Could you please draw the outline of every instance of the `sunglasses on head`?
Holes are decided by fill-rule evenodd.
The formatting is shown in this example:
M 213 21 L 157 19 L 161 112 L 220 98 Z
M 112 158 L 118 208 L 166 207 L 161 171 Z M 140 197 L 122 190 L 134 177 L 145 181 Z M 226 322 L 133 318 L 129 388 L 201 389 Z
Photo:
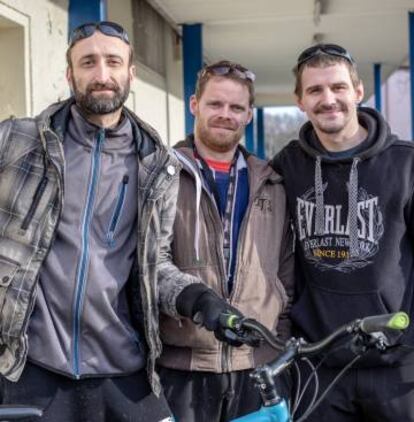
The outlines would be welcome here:
M 71 48 L 74 44 L 80 40 L 87 38 L 91 36 L 98 30 L 105 35 L 119 38 L 125 42 L 125 43 L 130 44 L 129 38 L 127 33 L 122 26 L 116 23 L 107 21 L 103 21 L 101 22 L 96 22 L 86 23 L 79 26 L 72 31 L 69 40 L 69 48 Z
M 199 78 L 203 78 L 206 74 L 212 74 L 216 76 L 223 76 L 227 75 L 231 73 L 241 79 L 245 80 L 249 80 L 254 83 L 256 77 L 253 72 L 241 66 L 233 64 L 220 64 L 218 65 L 214 65 L 205 67 L 199 75 Z
M 308 48 L 303 51 L 299 56 L 297 62 L 297 69 L 303 64 L 314 57 L 325 54 L 332 56 L 340 57 L 346 60 L 352 64 L 356 64 L 352 57 L 347 50 L 340 46 L 335 44 L 318 44 Z

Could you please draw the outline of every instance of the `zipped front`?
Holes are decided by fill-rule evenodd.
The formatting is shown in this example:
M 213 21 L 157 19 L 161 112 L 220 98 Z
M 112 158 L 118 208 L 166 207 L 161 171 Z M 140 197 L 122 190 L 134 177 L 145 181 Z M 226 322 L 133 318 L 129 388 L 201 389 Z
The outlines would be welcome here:
M 114 246 L 114 238 L 116 230 L 119 220 L 125 201 L 125 196 L 126 196 L 129 179 L 129 175 L 124 175 L 124 176 L 120 185 L 119 191 L 118 198 L 116 202 L 111 220 L 109 226 L 107 236 L 107 241 L 109 246 L 112 247 Z
M 80 379 L 80 328 L 83 304 L 87 279 L 89 259 L 89 235 L 100 171 L 101 159 L 101 152 L 105 137 L 105 129 L 100 129 L 97 136 L 96 143 L 94 144 L 91 156 L 91 166 L 90 177 L 88 185 L 88 189 L 83 218 L 81 232 L 81 250 L 76 279 L 74 300 L 73 307 L 72 345 L 72 365 L 74 376 Z

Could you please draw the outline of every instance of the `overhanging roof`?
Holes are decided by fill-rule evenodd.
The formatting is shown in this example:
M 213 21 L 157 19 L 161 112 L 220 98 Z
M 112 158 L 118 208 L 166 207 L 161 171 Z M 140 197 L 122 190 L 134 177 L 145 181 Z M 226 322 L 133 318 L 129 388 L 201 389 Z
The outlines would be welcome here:
M 383 80 L 399 67 L 408 64 L 408 12 L 414 9 L 414 0 L 214 0 L 150 0 L 149 2 L 172 22 L 178 25 L 182 24 L 203 23 L 204 56 L 208 62 L 226 58 L 239 62 L 253 70 L 256 74 L 257 104 L 261 106 L 284 105 L 292 104 L 293 78 L 291 71 L 299 52 L 316 41 L 337 43 L 347 47 L 357 62 L 360 75 L 364 82 L 367 98 L 373 93 L 373 63 L 381 63 Z

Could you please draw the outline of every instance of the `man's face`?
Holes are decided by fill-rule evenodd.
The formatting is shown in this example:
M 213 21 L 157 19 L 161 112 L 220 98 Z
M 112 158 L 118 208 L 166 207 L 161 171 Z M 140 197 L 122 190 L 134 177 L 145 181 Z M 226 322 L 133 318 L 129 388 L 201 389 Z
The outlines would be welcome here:
M 71 65 L 67 70 L 67 78 L 78 106 L 88 114 L 97 115 L 109 114 L 121 108 L 128 97 L 134 69 L 129 63 L 130 47 L 120 39 L 116 37 L 107 36 L 98 31 L 91 36 L 79 41 L 71 48 Z
M 318 134 L 337 135 L 351 135 L 358 129 L 357 104 L 363 99 L 363 87 L 361 82 L 357 88 L 353 86 L 348 67 L 343 63 L 339 63 L 334 65 L 322 68 L 320 67 L 305 67 L 301 76 L 302 86 L 302 91 L 301 96 L 297 98 L 297 103 L 300 109 L 305 112 Z
M 195 125 L 194 130 L 196 138 L 207 148 L 217 153 L 223 153 L 228 152 L 235 148 L 243 135 L 245 127 L 250 121 L 252 117 L 252 112 L 249 102 L 249 92 L 247 86 L 234 80 L 223 77 L 213 76 L 207 83 L 201 97 L 197 100 L 196 96 L 192 96 L 190 100 L 190 109 L 195 118 Z

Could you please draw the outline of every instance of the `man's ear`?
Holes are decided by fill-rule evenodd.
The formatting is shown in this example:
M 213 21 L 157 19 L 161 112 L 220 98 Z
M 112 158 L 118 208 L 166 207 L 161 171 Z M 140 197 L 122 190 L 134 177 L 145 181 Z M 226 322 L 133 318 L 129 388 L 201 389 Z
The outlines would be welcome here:
M 73 90 L 73 71 L 69 65 L 66 69 L 66 79 L 71 90 L 72 92 Z
M 129 78 L 130 82 L 132 82 L 134 78 L 135 78 L 137 74 L 136 67 L 135 65 L 131 65 L 129 68 Z
M 252 121 L 253 115 L 253 108 L 251 107 L 249 107 L 247 120 L 246 122 L 246 126 Z
M 190 112 L 195 116 L 197 112 L 198 108 L 198 101 L 195 95 L 193 95 L 190 97 L 189 104 Z
M 364 97 L 364 87 L 362 82 L 361 80 L 355 90 L 356 94 L 357 105 L 358 103 L 359 105 L 362 101 Z
M 302 112 L 305 112 L 302 102 L 301 97 L 300 97 L 297 95 L 295 95 L 295 100 L 296 104 L 298 107 Z

